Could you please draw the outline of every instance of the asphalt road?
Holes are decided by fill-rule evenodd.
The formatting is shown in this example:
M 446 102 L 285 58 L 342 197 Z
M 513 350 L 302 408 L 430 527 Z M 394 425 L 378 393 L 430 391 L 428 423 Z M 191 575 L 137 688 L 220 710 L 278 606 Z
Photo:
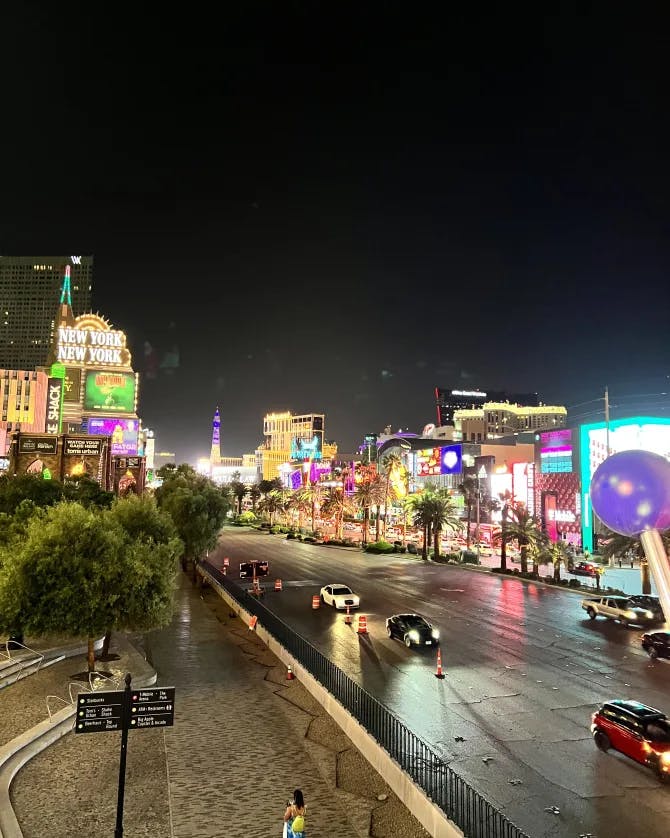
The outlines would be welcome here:
M 633 698 L 670 712 L 670 667 L 667 662 L 651 662 L 639 646 L 640 631 L 599 619 L 591 623 L 580 607 L 580 595 L 477 570 L 423 563 L 419 558 L 373 556 L 356 551 L 309 545 L 245 529 L 225 528 L 220 548 L 209 559 L 220 566 L 225 555 L 230 557 L 230 576 L 238 576 L 238 562 L 256 558 L 270 561 L 264 603 L 386 705 L 429 744 L 462 776 L 533 838 L 591 835 L 601 838 L 636 835 L 667 836 L 670 813 L 670 787 L 661 786 L 652 772 L 621 755 L 598 752 L 589 734 L 590 714 L 602 700 L 615 697 Z M 403 611 L 419 611 L 440 629 L 444 680 L 435 679 L 436 655 L 434 649 L 410 649 L 385 635 L 385 617 Z M 361 612 L 368 617 L 369 636 L 361 636 L 344 623 L 344 615 L 326 607 L 312 611 L 312 596 L 330 582 L 349 584 L 361 597 Z M 283 592 L 272 591 L 276 577 L 282 579 Z M 561 814 L 544 811 L 556 806 Z

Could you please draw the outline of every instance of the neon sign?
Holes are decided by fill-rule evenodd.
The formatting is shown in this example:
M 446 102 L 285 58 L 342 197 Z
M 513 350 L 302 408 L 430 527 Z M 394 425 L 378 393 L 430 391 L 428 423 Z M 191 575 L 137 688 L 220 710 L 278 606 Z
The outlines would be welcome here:
M 109 366 L 130 367 L 131 361 L 130 353 L 126 346 L 126 337 L 125 332 L 111 329 L 104 319 L 96 315 L 86 314 L 76 318 L 74 327 L 60 326 L 57 330 L 56 360 L 69 365 L 90 366 Z

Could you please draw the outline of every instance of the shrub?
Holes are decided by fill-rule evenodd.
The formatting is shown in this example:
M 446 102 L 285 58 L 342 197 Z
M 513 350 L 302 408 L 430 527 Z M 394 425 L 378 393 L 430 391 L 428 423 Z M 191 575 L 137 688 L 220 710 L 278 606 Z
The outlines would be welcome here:
M 295 539 L 296 538 L 296 534 L 294 532 L 290 531 L 287 534 L 287 540 Z
M 572 578 L 574 579 L 570 579 L 568 585 L 572 588 L 579 588 L 580 586 L 580 581 L 577 579 Z
M 407 552 L 414 555 L 417 555 L 418 553 L 416 545 L 412 543 L 408 543 L 407 548 Z
M 305 535 L 307 536 L 301 537 L 301 539 L 304 543 L 315 544 L 317 539 L 313 536 Z
M 366 552 L 374 554 L 386 554 L 394 552 L 394 546 L 391 544 L 382 540 L 369 544 L 365 548 Z
M 479 558 L 477 553 L 469 550 L 464 550 L 461 555 L 461 562 L 466 564 L 480 565 Z

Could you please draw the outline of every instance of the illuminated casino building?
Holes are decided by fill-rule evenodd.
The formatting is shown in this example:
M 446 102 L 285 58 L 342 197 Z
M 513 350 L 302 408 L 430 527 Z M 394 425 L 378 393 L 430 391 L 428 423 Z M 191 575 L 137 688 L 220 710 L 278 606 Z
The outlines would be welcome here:
M 99 314 L 86 313 L 75 317 L 72 309 L 70 267 L 66 265 L 54 327 L 53 339 L 46 366 L 37 371 L 46 378 L 46 403 L 44 409 L 44 434 L 58 440 L 40 442 L 39 437 L 26 437 L 27 428 L 21 427 L 13 447 L 14 468 L 23 468 L 26 461 L 23 455 L 40 448 L 52 460 L 48 471 L 59 478 L 76 476 L 82 473 L 100 481 L 107 489 L 142 491 L 145 477 L 145 459 L 140 454 L 140 421 L 137 413 L 138 375 L 133 371 L 125 334 L 115 329 Z M 76 451 L 81 452 L 80 462 L 76 461 Z
M 503 391 L 481 390 L 477 388 L 464 388 L 448 389 L 435 387 L 435 394 L 437 413 L 437 423 L 438 427 L 454 425 L 454 411 L 459 410 L 480 409 L 488 402 L 515 404 L 521 406 L 540 406 L 539 398 L 537 393 L 509 394 Z
M 294 415 L 289 411 L 278 413 L 272 413 L 265 415 L 263 431 L 266 441 L 258 449 L 262 479 L 272 479 L 279 476 L 291 488 L 296 488 L 307 480 L 316 482 L 320 470 L 329 470 L 331 461 L 337 456 L 337 444 L 325 442 L 325 414 L 310 414 Z

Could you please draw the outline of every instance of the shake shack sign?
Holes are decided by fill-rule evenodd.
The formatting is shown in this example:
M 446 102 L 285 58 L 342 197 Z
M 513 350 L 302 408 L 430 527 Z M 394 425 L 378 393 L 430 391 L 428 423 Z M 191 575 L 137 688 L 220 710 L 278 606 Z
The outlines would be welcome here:
M 59 433 L 60 427 L 61 405 L 61 400 L 63 392 L 63 380 L 59 378 L 49 378 L 48 381 L 45 429 L 45 433 L 55 435 Z
M 19 439 L 19 454 L 57 454 L 58 438 L 51 439 L 42 437 L 25 436 L 21 435 Z

